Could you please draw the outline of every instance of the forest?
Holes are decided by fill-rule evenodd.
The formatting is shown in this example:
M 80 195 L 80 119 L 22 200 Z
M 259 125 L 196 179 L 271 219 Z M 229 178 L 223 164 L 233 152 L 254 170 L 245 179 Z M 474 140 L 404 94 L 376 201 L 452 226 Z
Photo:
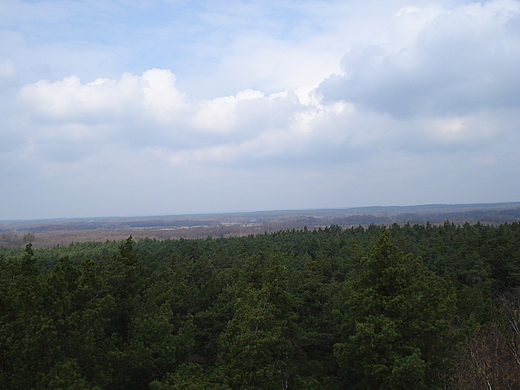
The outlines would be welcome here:
M 48 248 L 35 248 L 31 243 L 19 248 L 0 247 L 0 388 L 5 390 L 54 389 L 92 390 L 269 389 L 520 389 L 520 222 L 493 225 L 446 222 L 442 224 L 371 225 L 346 228 L 334 225 L 312 229 L 292 229 L 240 237 L 185 239 L 128 238 L 122 241 L 80 242 Z

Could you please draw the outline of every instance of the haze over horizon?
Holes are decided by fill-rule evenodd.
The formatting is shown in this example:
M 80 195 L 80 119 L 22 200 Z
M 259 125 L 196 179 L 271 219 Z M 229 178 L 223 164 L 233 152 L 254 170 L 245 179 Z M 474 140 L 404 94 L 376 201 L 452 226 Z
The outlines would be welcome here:
M 404 0 L 294 1 L 189 1 L 181 0 L 33 1 L 5 0 L 0 2 L 0 220 L 143 215 L 169 215 L 269 210 L 342 208 L 370 206 L 518 202 L 520 188 L 520 1 Z

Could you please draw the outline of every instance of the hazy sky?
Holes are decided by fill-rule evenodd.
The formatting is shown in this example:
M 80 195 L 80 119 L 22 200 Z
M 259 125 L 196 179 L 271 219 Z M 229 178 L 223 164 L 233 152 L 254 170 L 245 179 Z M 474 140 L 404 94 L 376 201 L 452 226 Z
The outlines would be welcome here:
M 106 0 L 34 1 L 0 0 L 0 219 L 147 215 L 411 204 L 503 202 L 520 200 L 520 0 L 473 2 L 457 0 L 204 1 Z

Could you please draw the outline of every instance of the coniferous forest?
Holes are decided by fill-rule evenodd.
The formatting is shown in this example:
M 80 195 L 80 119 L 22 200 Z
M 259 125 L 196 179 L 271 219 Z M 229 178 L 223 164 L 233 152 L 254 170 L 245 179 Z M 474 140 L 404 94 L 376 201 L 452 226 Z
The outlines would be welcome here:
M 338 226 L 315 229 L 291 230 L 242 237 L 166 240 L 150 239 L 78 243 L 50 248 L 0 248 L 0 388 L 5 390 L 54 389 L 95 390 L 272 389 L 520 389 L 520 224 L 515 222 L 494 226 L 478 224 L 457 225 L 447 222 L 442 225 L 369 226 L 344 229 Z

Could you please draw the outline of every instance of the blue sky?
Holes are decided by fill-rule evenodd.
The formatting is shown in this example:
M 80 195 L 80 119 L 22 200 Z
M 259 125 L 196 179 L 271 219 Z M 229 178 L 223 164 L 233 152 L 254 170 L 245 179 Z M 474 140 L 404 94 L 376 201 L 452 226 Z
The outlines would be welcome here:
M 36 1 L 0 0 L 0 219 L 16 219 L 147 215 L 444 203 L 475 203 L 519 201 L 520 185 L 520 1 L 511 0 L 476 2 L 449 0 L 415 1 L 386 0 L 314 1 Z

